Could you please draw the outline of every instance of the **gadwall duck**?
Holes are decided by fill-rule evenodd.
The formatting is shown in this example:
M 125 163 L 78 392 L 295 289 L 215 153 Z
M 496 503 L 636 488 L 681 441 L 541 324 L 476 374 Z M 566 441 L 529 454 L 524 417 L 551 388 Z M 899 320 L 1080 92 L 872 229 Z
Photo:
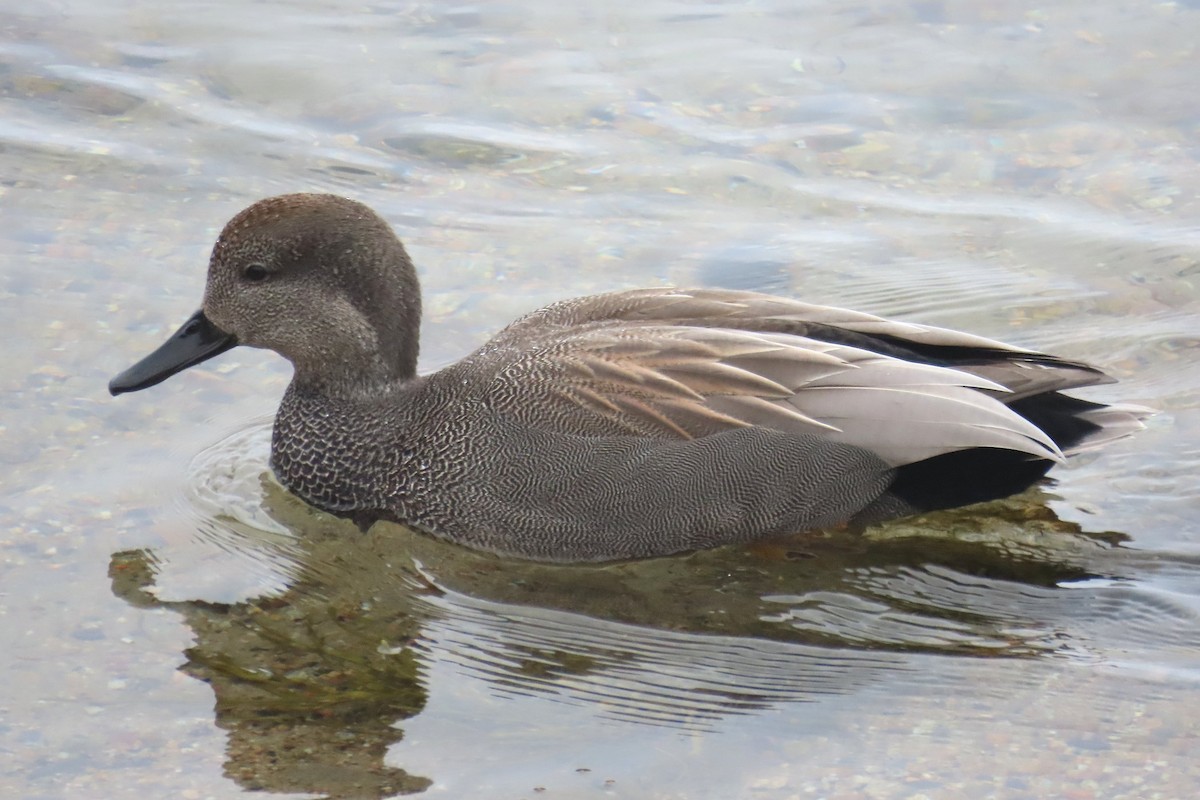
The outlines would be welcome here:
M 365 205 L 334 195 L 294 194 L 261 200 L 228 222 L 213 249 L 202 308 L 155 352 L 111 381 L 113 395 L 143 389 L 240 344 L 274 350 L 292 363 L 295 372 L 274 421 L 270 464 L 281 483 L 310 504 L 366 526 L 381 518 L 401 522 L 462 545 L 507 555 L 551 561 L 597 561 L 658 556 L 845 524 L 858 528 L 903 515 L 995 499 L 1024 490 L 1067 455 L 1138 430 L 1143 409 L 1086 402 L 1059 391 L 1112 381 L 1095 367 L 964 333 L 744 291 L 660 288 L 614 292 L 555 303 L 518 319 L 464 360 L 429 375 L 416 374 L 421 298 L 413 264 L 389 225 Z

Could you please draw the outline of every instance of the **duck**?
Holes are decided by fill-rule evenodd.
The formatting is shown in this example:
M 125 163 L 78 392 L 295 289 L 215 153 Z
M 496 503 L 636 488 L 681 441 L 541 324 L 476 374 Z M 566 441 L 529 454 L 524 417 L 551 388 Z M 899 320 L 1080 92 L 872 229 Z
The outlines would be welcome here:
M 201 308 L 159 348 L 109 382 L 112 395 L 143 390 L 239 345 L 272 350 L 292 363 L 294 373 L 273 421 L 270 468 L 283 486 L 315 508 L 352 520 L 364 531 L 380 520 L 400 523 L 441 539 L 502 556 L 553 562 L 599 562 L 658 557 L 836 527 L 863 530 L 891 519 L 1002 498 L 1026 490 L 1068 457 L 1137 432 L 1149 409 L 1083 400 L 1064 391 L 1114 381 L 1095 366 L 957 331 L 749 291 L 661 287 L 618 291 L 559 301 L 522 316 L 465 358 L 430 374 L 417 374 L 422 295 L 414 264 L 390 225 L 365 204 L 336 195 L 303 193 L 263 198 L 227 222 L 212 250 Z

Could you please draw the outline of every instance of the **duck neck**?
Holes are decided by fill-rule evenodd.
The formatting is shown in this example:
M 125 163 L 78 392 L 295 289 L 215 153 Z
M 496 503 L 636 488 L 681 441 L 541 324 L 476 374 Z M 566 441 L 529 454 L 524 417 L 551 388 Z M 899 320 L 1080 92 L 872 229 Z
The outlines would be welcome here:
M 419 348 L 419 331 L 421 312 L 419 288 L 412 272 L 408 271 L 398 289 L 349 301 L 341 312 L 330 316 L 337 323 L 312 338 L 322 344 L 301 350 L 301 357 L 291 359 L 295 369 L 293 383 L 307 391 L 334 399 L 352 400 L 374 397 L 415 380 Z M 309 325 L 321 325 L 323 321 L 313 321 Z
M 364 401 L 388 393 L 417 379 L 414 368 L 405 369 L 398 365 L 389 365 L 378 360 L 361 362 L 347 362 L 335 368 L 324 365 L 319 371 L 297 368 L 293 376 L 292 387 L 303 394 L 322 397 L 332 400 L 346 402 Z

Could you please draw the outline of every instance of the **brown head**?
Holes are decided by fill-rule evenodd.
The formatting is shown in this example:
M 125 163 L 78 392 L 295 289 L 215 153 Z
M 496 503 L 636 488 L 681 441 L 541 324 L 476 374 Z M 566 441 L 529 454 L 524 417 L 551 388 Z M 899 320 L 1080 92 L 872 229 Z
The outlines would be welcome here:
M 391 382 L 415 377 L 420 316 L 420 290 L 410 259 L 388 224 L 364 204 L 332 195 L 294 194 L 263 199 L 238 214 L 225 226 L 212 252 L 202 309 L 159 350 L 112 381 L 109 389 L 115 393 L 145 388 L 237 344 L 274 350 L 293 363 L 296 383 L 330 394 L 362 393 Z

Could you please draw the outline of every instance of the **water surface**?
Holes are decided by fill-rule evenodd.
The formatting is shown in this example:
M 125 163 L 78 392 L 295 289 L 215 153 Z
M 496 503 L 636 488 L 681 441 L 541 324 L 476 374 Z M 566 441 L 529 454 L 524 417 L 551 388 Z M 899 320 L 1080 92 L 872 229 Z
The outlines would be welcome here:
M 1200 459 L 1200 170 L 1196 4 L 729 3 L 652 2 L 611 9 L 583 3 L 170 3 L 63 2 L 0 10 L 0 202 L 4 207 L 0 318 L 7 345 L 0 426 L 0 632 L 1 793 L 16 797 L 230 797 L 256 790 L 283 797 L 741 798 L 1184 797 L 1195 793 L 1200 677 L 1200 496 L 1195 477 Z M 461 356 L 516 315 L 563 296 L 661 283 L 758 289 L 971 331 L 1102 365 L 1121 381 L 1086 394 L 1159 408 L 1145 433 L 1055 471 L 1056 483 L 1011 501 L 886 525 L 864 539 L 838 535 L 606 567 L 548 567 L 487 558 L 387 525 L 364 535 L 288 497 L 266 472 L 266 426 L 290 373 L 269 353 L 237 350 L 143 394 L 111 400 L 106 380 L 153 347 L 199 304 L 207 249 L 226 218 L 259 197 L 287 191 L 332 191 L 364 200 L 393 222 L 418 263 L 427 298 L 422 365 L 430 370 Z

